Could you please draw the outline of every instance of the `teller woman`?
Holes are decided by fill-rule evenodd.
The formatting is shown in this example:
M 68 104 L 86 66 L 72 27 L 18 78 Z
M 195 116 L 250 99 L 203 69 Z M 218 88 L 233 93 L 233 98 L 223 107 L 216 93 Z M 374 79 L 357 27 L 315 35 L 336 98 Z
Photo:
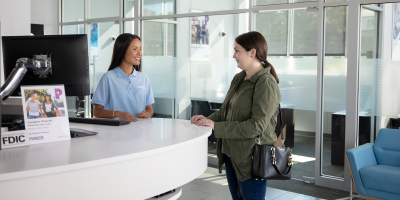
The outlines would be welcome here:
M 152 90 L 149 79 L 146 75 L 140 72 L 142 53 L 142 48 L 141 39 L 136 35 L 125 33 L 118 36 L 115 42 L 110 66 L 107 72 L 103 74 L 100 79 L 92 100 L 92 104 L 94 104 L 94 116 L 101 118 L 116 118 L 133 122 L 138 121 L 138 118 L 150 118 L 153 114 L 152 104 L 154 103 L 154 99 Z

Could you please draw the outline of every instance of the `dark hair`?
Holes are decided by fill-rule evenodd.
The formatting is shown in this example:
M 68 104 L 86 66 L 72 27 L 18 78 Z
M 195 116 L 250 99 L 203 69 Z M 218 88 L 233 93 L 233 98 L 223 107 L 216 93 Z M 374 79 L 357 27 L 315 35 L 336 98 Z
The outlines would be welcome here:
M 129 33 L 124 33 L 120 35 L 119 35 L 116 40 L 114 45 L 112 57 L 110 65 L 108 71 L 113 69 L 120 65 L 122 62 L 125 56 L 127 50 L 132 40 L 137 38 L 138 39 L 141 41 L 140 37 L 136 35 Z M 141 64 L 137 65 L 133 65 L 136 71 L 140 71 L 141 69 Z
M 269 65 L 271 68 L 271 73 L 275 78 L 277 82 L 278 83 L 279 83 L 279 79 L 277 74 L 273 66 L 267 60 L 268 47 L 267 43 L 265 39 L 261 33 L 254 31 L 253 31 L 242 34 L 235 38 L 235 41 L 247 51 L 251 51 L 249 50 L 254 49 L 256 50 L 256 58 L 261 62 L 266 64 L 264 65 Z
M 55 106 L 50 94 L 46 94 L 44 98 L 44 101 L 42 103 L 43 111 L 44 109 L 46 113 L 47 112 L 45 107 L 46 103 L 47 102 L 46 97 L 49 96 L 49 100 L 50 104 L 52 107 L 53 109 L 53 105 L 55 108 Z

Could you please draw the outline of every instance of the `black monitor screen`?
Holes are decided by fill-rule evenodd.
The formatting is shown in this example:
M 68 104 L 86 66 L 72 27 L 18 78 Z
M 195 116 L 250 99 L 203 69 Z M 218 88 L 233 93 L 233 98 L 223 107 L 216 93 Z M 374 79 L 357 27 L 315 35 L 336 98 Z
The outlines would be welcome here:
M 4 69 L 4 74 L 6 79 L 15 67 L 17 59 L 25 57 L 32 58 L 32 54 L 51 54 L 52 73 L 47 76 L 47 78 L 41 78 L 33 73 L 32 71 L 28 71 L 21 81 L 20 84 L 10 96 L 21 96 L 20 85 L 38 85 L 64 84 L 65 90 L 67 96 L 84 96 L 90 94 L 88 62 L 87 34 L 81 34 L 79 35 L 68 35 L 34 36 L 4 36 L 2 38 Z

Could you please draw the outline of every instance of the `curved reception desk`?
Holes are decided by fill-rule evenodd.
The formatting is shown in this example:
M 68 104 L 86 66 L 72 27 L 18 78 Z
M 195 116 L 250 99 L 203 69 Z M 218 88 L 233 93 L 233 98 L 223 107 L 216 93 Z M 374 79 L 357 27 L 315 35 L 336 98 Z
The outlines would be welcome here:
M 0 151 L 0 199 L 14 200 L 39 199 L 43 200 L 50 199 L 64 200 L 77 199 L 116 199 L 120 200 L 125 199 L 134 200 L 147 199 L 178 187 L 176 195 L 170 194 L 176 199 L 182 191 L 178 188 L 201 175 L 207 169 L 207 153 L 208 137 L 211 133 L 211 127 L 187 127 L 183 124 L 188 120 L 162 119 L 153 118 L 151 119 L 141 119 L 128 125 L 116 126 L 70 123 L 70 128 L 78 128 L 98 132 L 98 135 L 78 138 L 73 138 L 69 141 L 32 145 L 25 147 L 6 149 Z

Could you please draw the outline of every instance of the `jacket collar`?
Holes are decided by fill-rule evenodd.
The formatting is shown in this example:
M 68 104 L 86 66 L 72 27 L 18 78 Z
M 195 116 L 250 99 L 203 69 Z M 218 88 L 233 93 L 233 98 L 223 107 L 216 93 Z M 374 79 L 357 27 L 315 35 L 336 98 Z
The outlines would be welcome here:
M 117 75 L 119 78 L 127 76 L 129 76 L 125 74 L 119 66 L 114 69 L 114 70 Z M 133 68 L 133 70 L 133 71 L 131 75 L 135 77 L 135 75 L 136 77 L 138 72 L 134 69 L 136 68 Z
M 259 71 L 251 77 L 248 80 L 254 83 L 255 83 L 260 76 L 264 74 L 272 74 L 270 73 L 271 67 L 268 65 L 263 65 L 264 69 L 263 69 Z M 243 79 L 246 74 L 246 72 L 244 71 L 242 71 L 240 77 L 241 75 L 241 80 L 243 80 Z

